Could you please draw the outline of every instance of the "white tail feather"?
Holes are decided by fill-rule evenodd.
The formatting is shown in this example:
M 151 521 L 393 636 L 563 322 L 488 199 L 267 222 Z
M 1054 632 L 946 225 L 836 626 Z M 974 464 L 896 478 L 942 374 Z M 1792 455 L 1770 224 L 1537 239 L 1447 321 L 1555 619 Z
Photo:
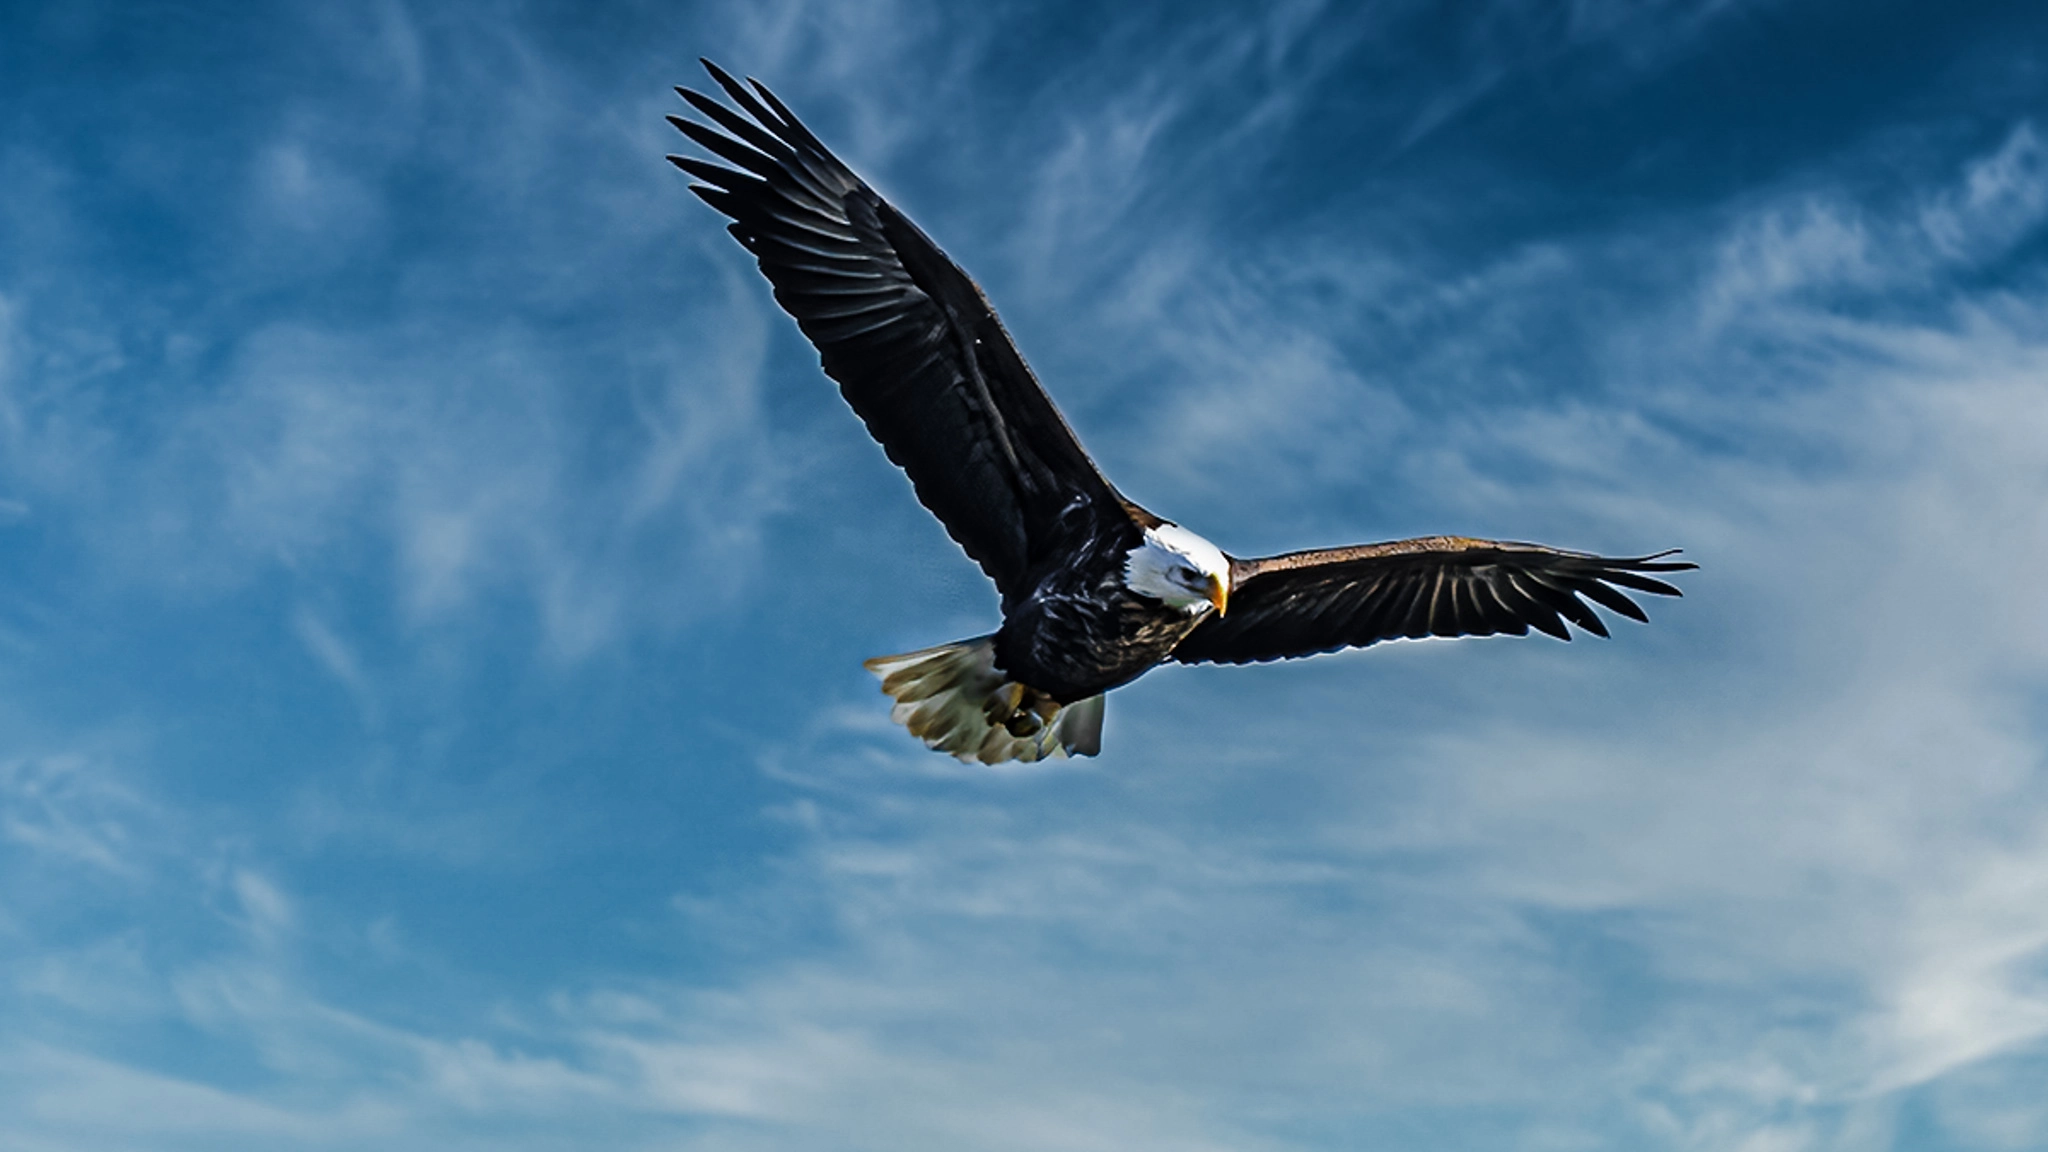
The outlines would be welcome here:
M 1072 755 L 1097 755 L 1105 705 L 1100 695 L 1064 706 L 1041 692 L 1007 680 L 994 664 L 994 636 L 988 636 L 864 662 L 866 667 L 882 679 L 882 690 L 896 701 L 890 716 L 931 747 L 967 761 L 995 764 L 1013 760 L 1029 762 Z

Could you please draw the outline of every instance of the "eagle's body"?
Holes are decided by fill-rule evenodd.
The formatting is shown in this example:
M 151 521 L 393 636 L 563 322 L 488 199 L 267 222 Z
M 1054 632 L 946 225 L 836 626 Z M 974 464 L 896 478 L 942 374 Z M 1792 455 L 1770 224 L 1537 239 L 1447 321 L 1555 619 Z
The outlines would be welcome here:
M 909 476 L 917 494 L 1002 593 L 1003 624 L 990 636 L 868 662 L 897 703 L 892 715 L 934 748 L 987 763 L 1098 751 L 1104 694 L 1164 661 L 1242 663 L 1306 655 L 1400 637 L 1525 634 L 1532 628 L 1569 640 L 1568 623 L 1605 636 L 1605 627 L 1583 598 L 1641 621 L 1645 615 L 1619 588 L 1677 596 L 1677 589 L 1646 574 L 1693 567 L 1656 556 L 1612 558 L 1523 544 L 1438 536 L 1244 561 L 1126 500 L 1101 476 L 1027 366 L 977 285 L 916 227 L 843 165 L 762 85 L 747 88 L 706 62 L 707 69 L 745 117 L 697 92 L 677 90 L 717 128 L 670 117 L 679 129 L 738 170 L 683 157 L 669 159 L 704 183 L 692 190 L 733 220 L 729 230 L 749 250 L 873 437 Z
M 1077 702 L 1127 683 L 1164 660 L 1204 617 L 1134 592 L 1125 581 L 1127 555 L 1143 543 L 1141 530 L 1095 535 L 1072 554 L 1072 564 L 1051 567 L 1023 598 L 1005 608 L 1003 625 L 994 636 L 997 664 L 1026 684 L 1063 703 Z

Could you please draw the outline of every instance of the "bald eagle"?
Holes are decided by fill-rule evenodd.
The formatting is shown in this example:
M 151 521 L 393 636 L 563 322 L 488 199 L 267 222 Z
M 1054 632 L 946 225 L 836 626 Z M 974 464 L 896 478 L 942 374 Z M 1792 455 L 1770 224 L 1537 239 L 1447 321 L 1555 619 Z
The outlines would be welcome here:
M 1604 637 L 1608 631 L 1587 600 L 1640 622 L 1648 618 L 1622 589 L 1676 597 L 1678 589 L 1650 575 L 1695 567 L 1660 554 L 1616 559 L 1529 544 L 1440 536 L 1242 560 L 1123 497 L 1096 468 L 1015 347 L 979 286 L 916 226 L 850 170 L 759 81 L 743 85 L 708 61 L 703 65 L 739 111 L 692 89 L 675 89 L 709 124 L 670 115 L 673 126 L 731 167 L 681 155 L 668 159 L 696 180 L 690 190 L 730 219 L 729 232 L 756 258 L 778 301 L 819 351 L 823 368 L 890 458 L 907 473 L 918 498 L 999 589 L 1003 621 L 992 635 L 865 662 L 895 702 L 891 716 L 932 748 L 986 764 L 1098 753 L 1105 694 L 1165 661 L 1244 663 L 1303 656 L 1397 638 L 1524 635 L 1532 628 L 1569 641 L 1569 624 Z

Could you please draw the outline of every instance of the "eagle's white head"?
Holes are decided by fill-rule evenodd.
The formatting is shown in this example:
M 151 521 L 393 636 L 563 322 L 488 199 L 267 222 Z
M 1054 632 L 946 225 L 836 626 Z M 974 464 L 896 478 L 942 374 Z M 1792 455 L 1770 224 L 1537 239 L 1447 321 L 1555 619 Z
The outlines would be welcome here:
M 1134 592 L 1160 600 L 1167 605 L 1192 615 L 1212 607 L 1220 614 L 1225 613 L 1230 586 L 1230 566 L 1227 558 L 1215 545 L 1191 531 L 1169 522 L 1146 530 L 1142 543 L 1127 554 L 1124 576 L 1125 585 Z

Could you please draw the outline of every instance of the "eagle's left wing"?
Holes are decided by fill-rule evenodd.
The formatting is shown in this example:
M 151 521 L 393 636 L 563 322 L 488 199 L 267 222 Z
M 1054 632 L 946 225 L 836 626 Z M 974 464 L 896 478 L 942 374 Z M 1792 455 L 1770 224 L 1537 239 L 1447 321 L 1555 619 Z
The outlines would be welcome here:
M 750 89 L 705 60 L 705 67 L 739 112 L 688 88 L 677 90 L 710 124 L 670 117 L 677 128 L 725 164 L 678 156 L 669 159 L 698 180 L 691 191 L 733 220 L 728 229 L 756 259 L 777 300 L 819 351 L 822 367 L 883 449 L 908 475 L 918 498 L 999 587 L 1006 605 L 1030 592 L 1039 566 L 1071 549 L 1074 538 L 1105 526 L 1127 527 L 1136 514 L 1100 474 L 1011 341 L 977 284 L 916 226 L 829 151 L 769 90 L 755 82 Z
M 1646 574 L 1695 569 L 1692 563 L 1662 559 L 1672 552 L 1632 558 L 1611 558 L 1530 544 L 1449 537 L 1426 538 L 1298 553 L 1253 560 L 1233 559 L 1227 615 L 1210 615 L 1176 647 L 1171 658 L 1181 662 L 1245 663 L 1309 655 L 1396 638 L 1525 635 L 1531 627 L 1569 641 L 1567 622 L 1603 637 L 1608 631 L 1587 600 L 1642 622 L 1647 616 L 1622 590 L 1677 596 L 1678 588 Z

